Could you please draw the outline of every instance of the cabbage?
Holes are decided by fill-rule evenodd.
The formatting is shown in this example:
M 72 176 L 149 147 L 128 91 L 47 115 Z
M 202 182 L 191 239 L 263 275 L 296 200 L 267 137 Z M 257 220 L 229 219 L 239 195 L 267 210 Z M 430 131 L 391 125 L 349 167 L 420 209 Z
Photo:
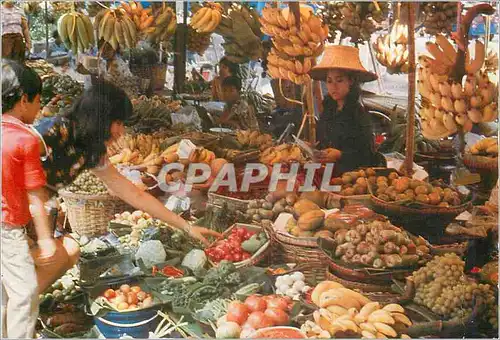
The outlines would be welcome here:
M 198 270 L 203 268 L 207 262 L 207 258 L 205 253 L 203 250 L 197 249 L 192 249 L 184 258 L 181 265 L 184 267 L 188 268 L 194 272 Z
M 165 262 L 167 255 L 164 248 L 162 243 L 157 240 L 151 240 L 142 243 L 137 251 L 135 255 L 136 260 L 142 259 L 146 267 L 151 267 L 155 264 Z

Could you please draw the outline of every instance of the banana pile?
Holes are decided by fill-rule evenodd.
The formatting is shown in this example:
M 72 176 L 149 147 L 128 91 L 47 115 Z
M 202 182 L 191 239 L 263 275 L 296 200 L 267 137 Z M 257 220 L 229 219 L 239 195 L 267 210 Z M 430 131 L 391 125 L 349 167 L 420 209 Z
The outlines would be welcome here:
M 351 37 L 351 43 L 358 44 L 370 40 L 370 36 L 375 32 L 381 29 L 381 24 L 387 17 L 389 13 L 389 2 L 354 2 L 332 1 L 320 6 L 319 13 L 323 20 L 329 27 L 329 35 L 328 40 L 333 43 L 337 37 L 337 32 L 340 32 L 340 39 Z
M 409 52 L 407 48 L 408 36 L 407 26 L 400 23 L 396 20 L 390 32 L 384 36 L 379 36 L 373 46 L 375 50 L 377 59 L 381 64 L 385 66 L 390 74 L 399 73 L 407 73 L 409 68 L 408 59 Z
M 496 120 L 498 116 L 497 108 L 497 85 L 491 82 L 487 73 L 481 70 L 485 60 L 485 49 L 483 43 L 477 40 L 474 47 L 475 51 L 473 60 L 470 56 L 472 51 L 466 51 L 466 70 L 467 74 L 461 82 L 453 82 L 451 78 L 457 54 L 455 48 L 444 35 L 437 34 L 435 42 L 427 42 L 426 47 L 428 51 L 433 57 L 425 56 L 419 56 L 418 79 L 417 83 L 419 92 L 424 100 L 424 104 L 419 113 L 422 119 L 422 134 L 429 139 L 440 139 L 455 133 L 459 125 L 466 131 L 471 131 L 473 123 L 488 122 Z
M 389 304 L 383 307 L 377 302 L 373 302 L 361 294 L 346 288 L 339 283 L 331 281 L 324 281 L 317 285 L 312 294 L 312 302 L 320 308 L 313 313 L 314 321 L 307 321 L 300 329 L 310 338 L 338 338 L 355 337 L 368 339 L 402 338 L 410 338 L 405 332 L 412 322 L 405 314 L 404 308 L 398 304 Z
M 482 139 L 473 145 L 467 151 L 473 155 L 483 155 L 491 157 L 498 157 L 498 142 L 496 138 L 484 138 L 486 139 Z
M 193 163 L 204 163 L 210 165 L 211 163 L 216 157 L 215 153 L 205 148 L 201 147 L 197 147 L 191 154 L 188 159 L 180 159 L 177 153 L 179 145 L 179 143 L 177 143 L 164 150 L 161 155 L 167 164 L 179 162 L 180 163 L 186 165 Z
M 239 64 L 247 62 L 250 60 L 257 61 L 263 56 L 263 49 L 261 41 L 261 27 L 258 14 L 255 10 L 244 5 L 234 3 L 227 9 L 227 13 L 223 14 L 222 19 L 214 32 L 224 37 L 223 45 L 226 57 L 233 62 Z
M 65 46 L 75 54 L 82 52 L 92 47 L 95 43 L 95 39 L 93 30 L 93 26 L 88 16 L 85 15 L 79 12 L 72 11 L 72 12 L 64 14 L 60 17 L 57 24 L 57 28 L 59 35 Z
M 156 138 L 151 135 L 140 134 L 132 136 L 128 134 L 121 137 L 116 141 L 113 142 L 108 146 L 107 151 L 111 164 L 133 165 L 146 167 L 148 173 L 155 175 L 159 173 L 161 164 L 165 161 L 160 152 L 161 139 Z
M 424 19 L 423 23 L 424 29 L 427 34 L 435 35 L 441 33 L 448 35 L 451 33 L 453 24 L 456 23 L 457 13 L 457 2 L 427 2 L 423 3 L 423 7 Z
M 268 55 L 267 62 L 268 73 L 272 78 L 279 79 L 286 79 L 298 84 L 302 84 L 310 80 L 308 73 L 312 67 L 315 59 L 324 51 L 324 45 L 329 33 L 328 26 L 324 25 L 319 17 L 313 14 L 312 9 L 307 6 L 302 6 L 300 10 L 300 25 L 297 27 L 294 16 L 288 7 L 283 9 L 266 6 L 262 11 L 262 17 L 259 19 L 262 25 L 261 29 L 264 34 L 269 35 L 272 39 L 274 46 Z
M 95 18 L 94 26 L 98 31 L 98 37 L 108 43 L 115 50 L 128 48 L 129 49 L 134 47 L 138 39 L 138 34 L 136 25 L 123 7 L 115 9 L 106 9 L 99 12 Z
M 304 155 L 301 148 L 299 146 L 290 144 L 283 144 L 278 146 L 269 148 L 263 151 L 260 157 L 260 162 L 267 165 L 272 165 L 276 163 L 293 163 L 291 162 L 305 163 L 308 159 Z
M 200 8 L 197 7 L 193 8 L 193 15 L 191 18 L 189 25 L 194 29 L 201 33 L 212 33 L 218 26 L 222 19 L 222 12 L 223 10 L 220 4 L 211 2 L 209 3 L 207 2 Z
M 236 137 L 238 141 L 242 146 L 252 148 L 258 148 L 263 151 L 267 149 L 272 146 L 273 142 L 272 140 L 272 136 L 268 134 L 261 134 L 257 131 L 243 130 L 236 130 Z
M 176 14 L 171 7 L 167 6 L 157 14 L 156 19 L 152 25 L 144 31 L 147 35 L 147 38 L 149 42 L 157 44 L 164 43 L 168 42 L 174 34 L 176 30 L 177 24 L 177 19 Z
M 120 6 L 124 9 L 127 14 L 128 14 L 135 24 L 138 32 L 143 32 L 148 30 L 154 21 L 154 17 L 152 14 L 152 8 L 145 9 L 141 6 L 143 5 L 139 2 L 131 1 L 129 3 L 122 1 Z
M 162 97 L 156 96 L 149 98 L 145 96 L 139 96 L 141 97 L 131 100 L 134 107 L 134 115 L 128 120 L 127 125 L 131 126 L 136 132 L 148 132 L 163 127 L 171 127 L 172 123 L 171 117 L 171 113 L 179 110 L 181 106 L 179 101 L 170 101 Z
M 191 27 L 188 27 L 187 49 L 192 52 L 196 52 L 199 56 L 203 55 L 208 48 L 210 44 L 211 40 L 211 33 L 200 33 L 195 30 Z

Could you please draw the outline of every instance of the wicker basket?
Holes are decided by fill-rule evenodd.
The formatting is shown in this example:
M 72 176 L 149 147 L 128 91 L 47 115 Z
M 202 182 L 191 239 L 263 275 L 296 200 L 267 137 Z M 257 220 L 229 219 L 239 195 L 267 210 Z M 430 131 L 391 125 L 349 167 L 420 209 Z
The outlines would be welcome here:
M 307 281 L 313 283 L 318 283 L 325 279 L 325 270 L 327 267 L 326 256 L 318 247 L 316 238 L 305 238 L 297 237 L 273 230 L 270 232 L 275 244 L 276 256 L 272 259 L 281 257 L 280 259 L 282 263 L 295 263 L 302 268 L 302 272 L 305 276 Z M 274 261 L 275 263 L 279 263 L 279 261 Z
M 470 168 L 474 169 L 478 169 L 487 170 L 494 172 L 498 172 L 498 157 L 492 158 L 494 157 L 481 156 L 469 154 L 465 154 L 463 160 L 465 165 Z
M 225 203 L 229 210 L 236 211 L 238 210 L 244 212 L 248 209 L 249 200 L 243 200 L 222 195 L 210 192 L 208 195 L 208 204 L 219 206 L 223 206 Z
M 118 198 L 110 195 L 90 195 L 76 194 L 63 190 L 58 193 L 63 199 L 67 210 L 66 212 L 73 232 L 83 235 L 92 236 L 105 234 L 108 230 L 109 222 L 113 219 L 114 215 L 130 209 L 130 206 Z
M 241 268 L 246 267 L 255 266 L 268 257 L 271 250 L 273 241 L 269 233 L 266 229 L 259 226 L 246 224 L 242 224 L 236 223 L 225 231 L 222 238 L 225 239 L 231 232 L 233 228 L 238 227 L 242 227 L 248 230 L 256 232 L 260 232 L 264 231 L 268 237 L 268 241 L 255 253 L 249 259 L 242 261 L 233 263 L 237 268 Z M 215 267 L 217 264 L 213 262 L 209 259 L 210 264 Z M 217 241 L 214 241 L 209 247 L 214 246 Z

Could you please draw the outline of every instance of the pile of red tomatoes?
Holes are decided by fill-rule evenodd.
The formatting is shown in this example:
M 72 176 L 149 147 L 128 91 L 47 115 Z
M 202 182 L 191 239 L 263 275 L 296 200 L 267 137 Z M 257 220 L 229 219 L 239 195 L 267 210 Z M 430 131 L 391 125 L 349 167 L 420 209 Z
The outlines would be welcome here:
M 245 241 L 251 238 L 256 233 L 241 227 L 234 227 L 231 231 L 229 235 L 226 239 L 220 240 L 205 250 L 206 254 L 210 260 L 217 263 L 223 260 L 234 262 L 239 262 L 247 259 L 251 257 L 251 254 L 247 252 L 242 249 L 241 244 Z

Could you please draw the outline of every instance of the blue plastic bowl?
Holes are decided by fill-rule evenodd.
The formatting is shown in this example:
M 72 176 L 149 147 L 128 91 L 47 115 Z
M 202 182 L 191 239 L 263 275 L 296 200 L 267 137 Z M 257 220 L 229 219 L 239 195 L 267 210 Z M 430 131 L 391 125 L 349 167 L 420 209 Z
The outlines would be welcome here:
M 155 330 L 162 318 L 156 314 L 160 307 L 161 306 L 154 306 L 146 309 L 128 312 L 109 312 L 105 315 L 101 317 L 94 317 L 94 323 L 102 334 L 107 338 L 114 338 L 116 339 L 126 335 L 136 338 L 149 338 L 149 333 Z

